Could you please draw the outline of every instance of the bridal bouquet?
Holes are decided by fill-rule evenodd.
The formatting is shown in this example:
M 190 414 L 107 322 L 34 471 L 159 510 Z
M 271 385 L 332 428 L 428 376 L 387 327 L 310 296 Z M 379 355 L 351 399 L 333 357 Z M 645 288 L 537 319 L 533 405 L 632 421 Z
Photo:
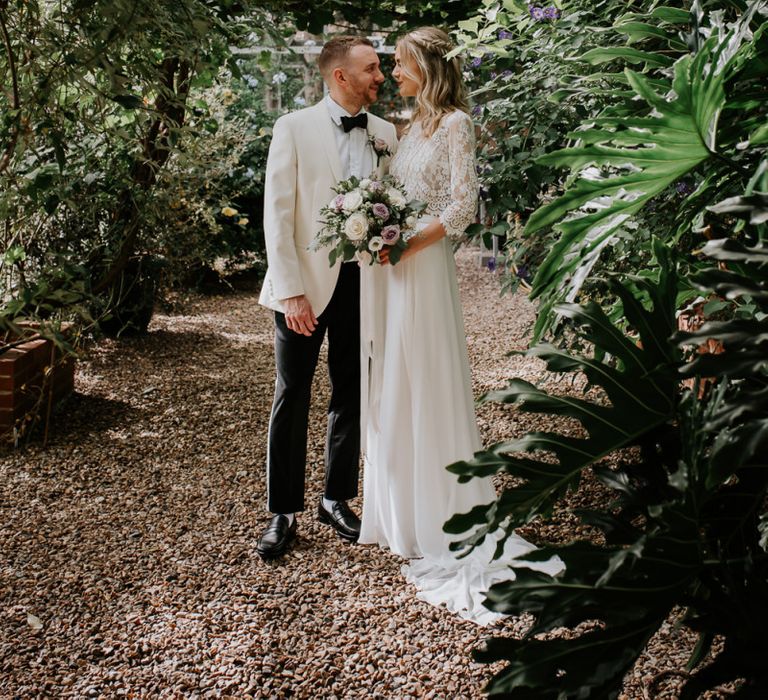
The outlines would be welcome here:
M 364 264 L 380 263 L 380 252 L 387 248 L 389 252 L 389 261 L 393 264 L 397 263 L 406 247 L 406 242 L 419 213 L 426 207 L 423 203 L 408 200 L 403 187 L 392 177 L 388 175 L 379 180 L 368 178 L 358 180 L 355 176 L 339 182 L 333 189 L 337 194 L 329 204 L 320 210 L 323 227 L 313 242 L 313 249 L 330 246 L 329 261 L 332 266 L 339 259 L 346 261 L 355 259 Z

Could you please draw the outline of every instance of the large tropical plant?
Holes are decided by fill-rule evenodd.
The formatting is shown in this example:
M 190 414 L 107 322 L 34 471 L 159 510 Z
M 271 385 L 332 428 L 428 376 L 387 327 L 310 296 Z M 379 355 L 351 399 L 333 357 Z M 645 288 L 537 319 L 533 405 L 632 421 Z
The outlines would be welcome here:
M 583 58 L 597 63 L 619 59 L 644 65 L 644 72 L 626 68 L 623 76 L 633 98 L 608 108 L 571 135 L 577 144 L 539 157 L 539 163 L 572 168 L 564 194 L 534 212 L 524 229 L 528 236 L 554 227 L 559 237 L 534 277 L 532 297 L 542 299 L 535 337 L 552 328 L 558 315 L 551 313 L 558 302 L 578 299 L 583 283 L 608 248 L 618 240 L 616 233 L 638 212 L 645 213 L 650 202 L 686 177 L 696 185 L 680 205 L 677 221 L 668 221 L 655 234 L 676 242 L 684 235 L 696 234 L 686 239 L 694 249 L 705 243 L 704 234 L 714 235 L 704 207 L 725 196 L 741 194 L 766 153 L 768 100 L 768 44 L 766 40 L 768 4 L 751 1 L 736 20 L 726 24 L 722 11 L 706 13 L 695 3 L 690 13 L 674 8 L 658 7 L 651 13 L 626 15 L 617 22 L 617 30 L 625 33 L 634 41 L 645 36 L 655 41 L 667 36 L 668 52 L 656 55 L 630 47 L 593 50 Z M 687 44 L 694 50 L 680 55 Z
M 496 235 L 502 241 L 509 264 L 519 274 L 506 279 L 514 287 L 518 279 L 527 279 L 552 244 L 554 235 L 523 238 L 521 232 L 526 218 L 557 185 L 558 172 L 537 162 L 540 156 L 565 144 L 567 135 L 582 121 L 617 100 L 617 95 L 592 77 L 586 89 L 576 90 L 575 84 L 588 81 L 576 69 L 582 56 L 607 42 L 620 43 L 622 37 L 605 34 L 616 16 L 626 10 L 627 3 L 616 0 L 572 0 L 566 3 L 529 3 L 517 0 L 501 3 L 484 0 L 481 13 L 458 24 L 457 41 L 465 57 L 465 77 L 475 104 L 474 115 L 480 127 L 478 157 L 481 169 L 483 208 L 481 222 L 469 232 L 481 234 L 490 248 L 490 235 Z
M 568 416 L 580 422 L 586 437 L 554 432 L 535 433 L 493 446 L 470 461 L 449 467 L 463 479 L 502 471 L 517 478 L 492 506 L 454 517 L 445 528 L 454 533 L 473 531 L 458 547 L 472 546 L 499 526 L 509 532 L 536 517 L 546 516 L 556 500 L 590 468 L 616 498 L 610 509 L 581 511 L 576 515 L 603 534 L 604 544 L 580 540 L 560 547 L 545 547 L 527 558 L 534 560 L 559 555 L 566 567 L 556 578 L 518 567 L 515 580 L 491 587 L 486 606 L 501 613 L 533 615 L 534 623 L 522 639 L 491 639 L 476 655 L 479 660 L 508 662 L 487 687 L 491 697 L 554 699 L 619 696 L 623 679 L 647 643 L 674 609 L 683 608 L 682 623 L 700 634 L 681 697 L 690 700 L 726 682 L 738 682 L 737 697 L 757 698 L 768 682 L 766 625 L 768 621 L 768 564 L 765 501 L 768 488 L 768 247 L 749 248 L 733 243 L 712 243 L 706 251 L 739 270 L 709 269 L 694 279 L 700 290 L 759 306 L 759 316 L 705 325 L 698 332 L 673 337 L 678 265 L 658 239 L 653 248 L 661 271 L 658 284 L 643 278 L 611 283 L 622 304 L 631 335 L 625 335 L 596 304 L 559 306 L 558 311 L 568 316 L 584 342 L 594 348 L 593 356 L 580 356 L 540 345 L 526 352 L 545 359 L 551 371 L 582 373 L 598 396 L 588 399 L 550 395 L 520 380 L 485 399 L 519 404 L 520 411 Z M 710 339 L 722 341 L 724 353 L 701 356 L 681 369 L 681 348 Z M 681 374 L 696 379 L 693 388 L 681 390 Z M 720 638 L 720 652 L 710 655 L 714 639 Z M 564 627 L 574 629 L 570 635 L 550 634 Z M 596 359 L 610 354 L 615 362 Z

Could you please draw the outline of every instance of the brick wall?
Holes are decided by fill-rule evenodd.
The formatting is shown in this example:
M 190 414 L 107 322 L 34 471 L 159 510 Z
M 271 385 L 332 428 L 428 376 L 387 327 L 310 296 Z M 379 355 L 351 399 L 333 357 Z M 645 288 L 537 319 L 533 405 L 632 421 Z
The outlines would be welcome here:
M 49 392 L 52 387 L 54 402 L 58 402 L 74 390 L 74 360 L 70 357 L 63 360 L 58 350 L 53 353 L 54 364 L 51 370 L 51 365 L 53 342 L 46 339 L 34 339 L 0 354 L 0 438 L 5 438 L 12 435 L 14 426 L 21 427 L 28 413 L 38 408 L 43 417 L 47 409 Z

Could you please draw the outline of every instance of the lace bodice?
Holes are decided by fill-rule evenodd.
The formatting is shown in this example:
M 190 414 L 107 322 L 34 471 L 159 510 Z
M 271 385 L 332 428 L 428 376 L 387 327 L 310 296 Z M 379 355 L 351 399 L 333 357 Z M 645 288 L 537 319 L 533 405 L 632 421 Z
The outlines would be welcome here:
M 459 110 L 444 117 L 431 137 L 425 136 L 419 123 L 414 123 L 399 145 L 390 165 L 390 171 L 404 186 L 410 197 L 428 204 L 425 213 L 439 217 L 448 237 L 454 240 L 460 239 L 468 225 L 474 222 L 477 207 L 478 183 L 476 171 L 474 126 L 469 115 Z

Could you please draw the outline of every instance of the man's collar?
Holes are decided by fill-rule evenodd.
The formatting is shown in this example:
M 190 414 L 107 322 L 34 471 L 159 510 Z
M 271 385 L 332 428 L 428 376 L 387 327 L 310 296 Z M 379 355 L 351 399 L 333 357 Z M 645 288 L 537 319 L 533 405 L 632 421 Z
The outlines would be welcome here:
M 351 114 L 344 108 L 340 105 L 328 94 L 325 97 L 327 108 L 332 120 L 337 126 L 341 126 L 341 116 L 356 116 Z M 364 107 L 357 113 L 362 113 L 366 111 Z

